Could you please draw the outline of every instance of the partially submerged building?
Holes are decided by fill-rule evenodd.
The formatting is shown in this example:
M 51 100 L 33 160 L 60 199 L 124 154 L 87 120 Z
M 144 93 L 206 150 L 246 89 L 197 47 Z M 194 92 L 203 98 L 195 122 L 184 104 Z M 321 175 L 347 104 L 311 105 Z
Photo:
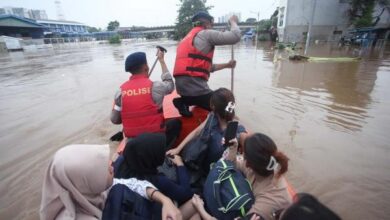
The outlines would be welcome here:
M 87 27 L 83 24 L 78 22 L 72 21 L 66 21 L 60 20 L 62 21 L 56 20 L 49 20 L 45 19 L 47 20 L 36 20 L 36 22 L 40 24 L 45 26 L 45 35 L 55 35 L 59 36 L 68 35 L 79 35 L 88 34 Z
M 38 23 L 31 19 L 19 17 L 14 15 L 0 15 L 0 36 L 2 35 L 19 38 L 28 39 L 39 39 L 44 37 L 44 29 L 47 28 L 43 25 Z
M 305 40 L 309 27 L 310 22 L 312 22 L 311 37 L 312 40 L 318 40 L 329 41 L 338 40 L 349 32 L 350 24 L 349 18 L 350 2 L 349 0 L 280 0 L 279 3 L 278 24 L 277 26 L 280 42 L 302 42 Z M 380 19 L 376 26 L 383 28 L 389 27 L 390 21 L 390 15 L 388 10 L 386 10 L 380 14 Z M 374 17 L 383 10 L 377 5 L 374 11 Z

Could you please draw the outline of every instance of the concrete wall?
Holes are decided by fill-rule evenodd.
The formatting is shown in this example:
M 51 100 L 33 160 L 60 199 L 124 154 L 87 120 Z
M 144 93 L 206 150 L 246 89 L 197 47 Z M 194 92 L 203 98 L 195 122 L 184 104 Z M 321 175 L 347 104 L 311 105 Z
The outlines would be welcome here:
M 44 40 L 43 38 L 41 39 L 25 39 L 22 41 L 22 45 L 24 46 L 33 45 L 40 45 L 44 44 Z
M 0 53 L 8 52 L 5 42 L 0 42 Z
M 343 33 L 347 33 L 345 31 L 343 32 L 335 31 L 335 27 L 333 26 L 318 26 L 318 25 L 312 27 L 311 41 L 319 40 L 322 41 L 338 41 L 341 37 Z M 305 39 L 305 34 L 306 36 L 308 30 L 308 26 L 287 26 L 284 31 L 286 33 L 283 39 L 283 42 L 303 42 Z
M 282 27 L 278 25 L 279 40 L 283 42 L 300 42 L 304 41 L 304 33 L 308 32 L 309 23 L 312 17 L 312 13 L 314 12 L 312 27 L 312 40 L 338 40 L 348 27 L 348 14 L 349 4 L 345 3 L 340 3 L 340 0 L 317 0 L 316 5 L 314 10 L 314 0 L 280 0 L 279 8 L 285 7 L 285 21 Z M 280 18 L 280 12 L 279 14 L 279 20 Z
M 22 49 L 21 40 L 22 39 L 16 38 L 5 36 L 0 36 L 0 42 L 4 42 L 6 46 L 7 49 L 10 50 L 18 50 Z
M 16 27 L 8 27 L 0 26 L 0 35 L 4 35 L 13 37 L 22 38 L 29 38 L 36 39 L 43 38 L 43 29 L 37 28 Z
M 313 25 L 315 26 L 344 25 L 348 24 L 347 12 L 349 8 L 349 4 L 345 3 L 340 3 L 340 0 L 316 0 L 316 7 L 314 13 Z M 310 22 L 314 7 L 314 0 L 289 0 L 287 9 L 288 13 L 286 25 L 288 26 L 295 25 L 306 25 Z
M 385 9 L 381 16 L 379 21 L 377 25 L 377 26 L 382 27 L 389 27 L 390 25 L 390 13 L 389 11 L 390 9 Z M 374 10 L 373 15 L 375 17 L 379 15 L 382 11 L 383 6 L 377 5 L 376 6 Z

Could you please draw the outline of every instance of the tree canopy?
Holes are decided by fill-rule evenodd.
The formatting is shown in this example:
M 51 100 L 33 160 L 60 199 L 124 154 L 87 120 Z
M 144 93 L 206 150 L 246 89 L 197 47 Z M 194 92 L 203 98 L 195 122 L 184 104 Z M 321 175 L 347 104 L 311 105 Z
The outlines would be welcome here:
M 374 21 L 373 13 L 375 8 L 375 5 L 378 4 L 383 7 L 383 11 L 386 7 L 388 9 L 390 4 L 390 0 L 350 0 L 351 7 L 350 12 L 350 20 L 355 27 L 366 27 L 375 25 L 379 20 L 379 16 L 375 17 L 376 21 Z
M 204 11 L 209 12 L 207 11 L 213 7 L 211 6 L 206 6 L 206 4 L 207 0 L 180 0 L 180 7 L 178 11 L 177 23 L 175 25 L 175 29 L 174 40 L 178 40 L 182 38 L 190 31 L 192 27 L 192 23 L 191 20 L 194 14 L 200 11 Z
M 91 27 L 87 27 L 87 29 L 89 33 L 100 32 L 101 30 L 101 28 Z
M 258 30 L 259 31 L 267 31 L 271 28 L 272 24 L 272 20 L 268 19 L 263 19 L 259 21 Z
M 248 18 L 248 20 L 247 18 L 245 22 L 250 23 L 256 23 L 257 21 L 257 19 L 255 18 Z
M 120 24 L 117 20 L 113 21 L 110 21 L 107 27 L 107 31 L 113 31 L 119 28 Z

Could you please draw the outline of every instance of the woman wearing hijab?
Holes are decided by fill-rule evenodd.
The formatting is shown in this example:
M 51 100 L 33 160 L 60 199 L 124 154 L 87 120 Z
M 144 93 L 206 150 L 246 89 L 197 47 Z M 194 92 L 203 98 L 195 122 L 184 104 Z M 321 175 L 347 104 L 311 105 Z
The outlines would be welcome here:
M 50 163 L 45 175 L 43 186 L 42 199 L 40 209 L 40 220 L 64 220 L 75 219 L 80 220 L 101 219 L 106 197 L 107 189 L 113 184 L 113 175 L 112 168 L 109 164 L 110 152 L 108 145 L 70 145 L 62 148 L 56 152 Z M 162 219 L 181 219 L 181 213 L 168 198 L 151 187 L 144 187 L 141 181 L 133 181 L 133 188 L 140 188 L 136 193 L 143 194 L 138 191 L 144 191 L 147 198 L 162 204 Z
M 60 149 L 55 154 L 47 170 L 44 181 L 41 206 L 40 211 L 41 220 L 66 219 L 100 219 L 105 200 L 105 190 L 111 186 L 112 182 L 112 176 L 109 171 L 109 149 L 108 145 L 71 145 Z

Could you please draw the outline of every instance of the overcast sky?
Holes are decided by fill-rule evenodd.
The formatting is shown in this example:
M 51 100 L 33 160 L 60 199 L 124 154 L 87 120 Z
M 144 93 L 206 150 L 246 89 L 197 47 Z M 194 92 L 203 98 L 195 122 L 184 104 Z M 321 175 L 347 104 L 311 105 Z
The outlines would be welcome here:
M 130 26 L 155 26 L 172 25 L 176 22 L 179 0 L 88 0 L 61 0 L 62 11 L 66 20 L 81 22 L 89 26 L 93 26 L 102 28 L 106 28 L 109 21 L 118 20 L 121 27 Z M 240 12 L 242 21 L 250 17 L 257 18 L 257 12 L 260 12 L 260 19 L 269 18 L 278 5 L 279 0 L 208 0 L 206 5 L 211 5 L 215 7 L 209 11 L 217 22 L 218 18 L 230 12 Z M 13 7 L 23 7 L 29 9 L 38 9 L 45 10 L 49 19 L 57 19 L 57 13 L 55 4 L 55 0 L 0 0 L 0 7 L 12 6 Z

